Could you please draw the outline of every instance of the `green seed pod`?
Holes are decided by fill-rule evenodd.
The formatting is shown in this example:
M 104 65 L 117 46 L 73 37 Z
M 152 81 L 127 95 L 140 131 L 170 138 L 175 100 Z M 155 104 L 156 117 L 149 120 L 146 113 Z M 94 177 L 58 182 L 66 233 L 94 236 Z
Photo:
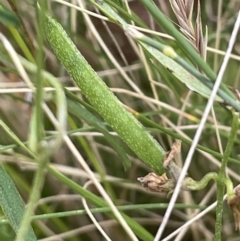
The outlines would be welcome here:
M 164 171 L 162 164 L 165 152 L 156 140 L 149 134 L 135 117 L 125 109 L 117 98 L 109 89 L 83 57 L 69 38 L 61 25 L 54 20 L 50 15 L 46 14 L 44 28 L 46 36 L 50 44 L 56 55 L 81 90 L 82 92 L 92 105 L 105 120 L 118 134 L 121 138 L 135 153 L 141 160 L 158 174 L 162 174 Z

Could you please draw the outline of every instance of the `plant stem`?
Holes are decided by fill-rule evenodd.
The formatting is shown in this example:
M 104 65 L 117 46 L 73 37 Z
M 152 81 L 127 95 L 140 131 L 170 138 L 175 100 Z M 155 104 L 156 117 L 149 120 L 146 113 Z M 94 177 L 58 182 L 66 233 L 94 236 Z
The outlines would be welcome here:
M 17 236 L 15 240 L 20 241 L 24 240 L 31 223 L 31 216 L 33 215 L 36 203 L 40 197 L 40 194 L 44 183 L 45 167 L 49 159 L 49 154 L 47 150 L 47 145 L 43 147 L 40 143 L 43 139 L 43 112 L 42 108 L 43 98 L 43 79 L 42 75 L 43 59 L 43 52 L 42 50 L 44 38 L 44 34 L 42 26 L 43 25 L 44 17 L 41 11 L 36 13 L 38 18 L 38 43 L 39 49 L 37 53 L 37 67 L 38 65 L 36 76 L 36 94 L 34 110 L 31 118 L 30 133 L 29 139 L 30 139 L 29 145 L 31 150 L 37 154 L 36 162 L 39 164 L 34 181 L 30 196 L 28 205 L 22 219 Z M 45 1 L 41 1 L 41 7 L 45 10 Z
M 31 193 L 29 200 L 29 203 L 24 213 L 20 228 L 19 227 L 19 232 L 17 236 L 15 241 L 20 241 L 25 240 L 25 236 L 30 226 L 31 222 L 31 218 L 33 214 L 35 207 L 36 204 L 40 197 L 40 192 L 42 189 L 44 183 L 45 169 L 47 163 L 49 159 L 48 154 L 48 153 L 45 146 L 39 153 L 40 156 L 37 161 L 39 164 L 34 180 Z
M 138 112 L 137 112 L 132 109 L 131 110 L 131 111 L 136 117 L 147 125 L 155 128 L 165 134 L 173 137 L 180 140 L 184 143 L 191 145 L 192 142 L 193 141 L 186 138 L 179 134 L 172 131 L 167 128 L 165 128 L 162 126 L 158 124 L 147 118 L 143 115 Z M 213 150 L 204 146 L 198 144 L 197 147 L 197 149 L 201 150 L 210 154 L 217 158 L 223 158 L 223 156 L 221 153 L 213 151 Z M 240 163 L 238 160 L 229 157 L 228 160 L 229 160 L 235 163 L 240 164 Z
M 218 174 L 214 172 L 209 172 L 211 173 L 207 173 L 200 181 L 196 181 L 189 177 L 186 177 L 183 184 L 183 189 L 194 191 L 200 190 L 206 187 L 210 180 L 212 180 L 217 181 L 219 178 Z
M 37 68 L 35 84 L 36 82 L 36 89 L 35 104 L 32 115 L 30 125 L 31 125 L 31 129 L 29 137 L 30 143 L 29 142 L 30 148 L 32 151 L 37 152 L 38 147 L 38 143 L 43 140 L 43 112 L 42 108 L 43 98 L 43 80 L 42 71 L 44 63 L 43 56 L 43 51 L 42 51 L 44 40 L 44 34 L 42 26 L 43 24 L 44 19 L 40 11 L 38 15 L 37 11 L 36 14 L 38 18 L 38 25 L 37 38 L 39 49 L 37 52 L 36 57 L 36 61 L 38 68 Z M 42 7 L 44 7 L 44 2 L 46 1 L 41 1 Z
M 233 113 L 232 129 L 231 130 L 226 148 L 224 154 L 221 167 L 219 173 L 219 178 L 217 184 L 218 188 L 216 189 L 218 190 L 217 195 L 216 219 L 215 230 L 215 234 L 214 241 L 221 241 L 222 220 L 223 206 L 223 200 L 225 187 L 226 177 L 226 170 L 228 159 L 232 149 L 234 142 L 239 126 L 239 117 L 237 113 Z M 229 193 L 229 190 L 226 191 Z

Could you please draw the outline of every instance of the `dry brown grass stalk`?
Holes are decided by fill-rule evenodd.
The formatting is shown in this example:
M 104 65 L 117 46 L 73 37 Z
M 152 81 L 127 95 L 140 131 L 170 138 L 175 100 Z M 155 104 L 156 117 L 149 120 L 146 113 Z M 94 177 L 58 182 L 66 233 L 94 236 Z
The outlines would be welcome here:
M 200 54 L 202 56 L 204 56 L 204 44 L 202 28 L 201 19 L 200 4 L 198 0 L 197 7 L 197 15 L 195 21 L 195 26 L 193 26 L 193 12 L 194 0 L 170 0 L 170 3 L 174 13 L 175 14 L 180 26 L 180 29 L 188 40 Z

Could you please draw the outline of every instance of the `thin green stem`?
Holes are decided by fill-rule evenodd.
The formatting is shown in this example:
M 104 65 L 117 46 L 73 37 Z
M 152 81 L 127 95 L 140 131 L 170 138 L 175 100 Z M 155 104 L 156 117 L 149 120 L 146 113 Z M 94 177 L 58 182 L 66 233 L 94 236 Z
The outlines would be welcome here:
M 225 176 L 226 170 L 226 169 L 228 161 L 230 154 L 231 153 L 235 138 L 236 138 L 237 132 L 239 128 L 239 113 L 237 113 L 233 112 L 233 116 L 232 125 L 231 131 L 229 136 L 228 141 L 225 152 L 224 151 L 222 166 L 221 164 L 220 174 L 224 174 Z
M 146 124 L 159 130 L 163 133 L 171 136 L 175 138 L 176 139 L 178 139 L 187 144 L 191 145 L 192 142 L 193 141 L 188 139 L 183 137 L 183 136 L 172 131 L 167 128 L 165 128 L 162 126 L 147 118 L 143 115 L 137 112 L 133 111 L 131 112 L 140 120 Z M 197 149 L 204 151 L 216 157 L 217 158 L 223 158 L 223 155 L 220 153 L 214 151 L 204 146 L 198 144 L 197 147 Z M 240 163 L 238 160 L 229 157 L 228 161 L 229 160 L 235 163 L 240 164 Z
M 53 220 L 57 218 L 67 217 L 78 216 L 87 214 L 87 210 L 73 210 L 75 211 L 71 211 L 57 212 L 44 214 L 36 215 L 32 216 L 32 220 L 40 220 L 53 219 Z M 141 210 L 145 209 L 149 210 L 156 209 L 166 209 L 168 205 L 168 203 L 151 203 L 149 204 L 138 204 L 126 205 L 116 206 L 119 211 L 131 211 L 136 210 L 141 212 Z M 181 203 L 175 203 L 175 208 L 180 210 L 189 209 L 198 209 L 202 210 L 206 208 L 205 204 L 200 206 L 198 205 L 188 205 Z M 104 207 L 100 208 L 91 208 L 90 210 L 92 214 L 101 213 L 111 213 L 111 208 L 107 207 Z M 9 219 L 2 219 L 1 218 L 0 223 L 1 224 L 9 223 Z
M 19 11 L 17 6 L 18 2 L 18 1 L 11 0 L 7 0 L 7 1 L 11 8 L 14 13 L 16 14 L 17 18 L 21 25 L 21 30 L 23 30 L 25 39 L 27 39 L 27 43 L 29 50 L 26 51 L 29 51 L 34 52 L 34 48 L 33 41 L 30 35 L 27 27 L 24 22 L 22 16 L 21 18 L 21 13 Z M 26 54 L 26 53 L 23 48 L 22 51 Z M 20 46 L 21 48 L 21 45 L 24 46 L 20 43 L 18 43 Z M 27 57 L 28 55 L 28 54 L 26 55 Z M 25 46 L 25 43 L 24 44 Z
M 43 59 L 43 53 L 42 49 L 44 38 L 44 34 L 42 26 L 43 26 L 44 18 L 43 14 L 39 11 L 37 14 L 38 18 L 38 42 L 39 50 L 37 53 L 37 63 L 38 69 L 37 67 L 36 82 L 36 93 L 35 104 L 33 113 L 31 121 L 30 138 L 30 148 L 33 152 L 37 153 L 37 158 L 36 160 L 39 165 L 34 180 L 29 200 L 28 207 L 27 207 L 20 225 L 19 231 L 15 240 L 20 241 L 24 240 L 28 230 L 31 223 L 31 217 L 34 213 L 35 205 L 40 196 L 41 191 L 43 186 L 45 173 L 45 168 L 49 158 L 48 148 L 47 145 L 43 147 L 41 143 L 43 139 L 43 112 L 42 108 L 43 98 L 43 79 L 42 75 Z M 45 1 L 41 1 L 41 7 L 45 10 Z
M 209 172 L 211 173 L 207 173 L 200 181 L 196 181 L 189 177 L 186 177 L 182 186 L 188 190 L 194 191 L 199 190 L 200 190 L 206 187 L 210 180 L 218 181 L 219 177 L 217 173 L 213 172 Z
M 214 241 L 221 241 L 221 237 L 222 223 L 223 203 L 224 191 L 225 187 L 224 182 L 220 179 L 222 181 L 218 181 L 217 188 L 217 200 L 216 215 L 215 232 Z
M 35 176 L 29 200 L 29 203 L 24 214 L 18 234 L 15 241 L 20 241 L 25 240 L 25 236 L 28 230 L 31 223 L 31 218 L 34 212 L 35 206 L 40 197 L 40 191 L 42 190 L 44 177 L 45 175 L 45 168 L 47 163 L 49 159 L 48 154 L 45 149 L 49 147 L 44 147 L 39 154 L 43 157 L 39 157 L 38 161 L 39 165 Z
M 223 203 L 224 192 L 225 188 L 226 178 L 226 170 L 228 159 L 232 149 L 234 142 L 239 126 L 239 118 L 238 114 L 234 113 L 233 114 L 232 128 L 231 130 L 226 148 L 224 154 L 222 164 L 219 173 L 219 179 L 217 185 L 218 185 L 217 200 L 216 215 L 215 234 L 214 241 L 220 241 L 221 239 L 222 223 Z M 227 192 L 230 192 L 228 188 Z M 229 187 L 229 185 L 226 186 Z
M 21 49 L 25 55 L 27 59 L 33 63 L 35 62 L 35 60 L 31 52 L 28 47 L 25 43 L 18 31 L 15 27 L 11 26 L 8 27 L 16 41 Z
M 43 20 L 44 20 L 41 13 L 36 13 L 38 18 L 38 25 L 37 38 L 39 49 L 37 52 L 36 59 L 37 66 L 38 66 L 36 74 L 36 78 L 35 82 L 36 86 L 35 104 L 32 115 L 30 125 L 31 125 L 29 138 L 30 142 L 29 145 L 31 150 L 35 151 L 36 153 L 38 148 L 38 144 L 43 138 L 43 112 L 42 108 L 43 98 L 43 78 L 42 74 L 43 64 L 43 51 L 42 51 L 44 40 L 44 33 L 42 28 L 43 24 Z
M 26 143 L 23 143 L 12 131 L 3 121 L 4 120 L 0 119 L 0 125 L 8 134 L 13 140 L 16 144 L 8 145 L 5 146 L 1 148 L 1 151 L 6 150 L 19 146 L 31 156 L 34 156 L 33 152 L 26 146 Z

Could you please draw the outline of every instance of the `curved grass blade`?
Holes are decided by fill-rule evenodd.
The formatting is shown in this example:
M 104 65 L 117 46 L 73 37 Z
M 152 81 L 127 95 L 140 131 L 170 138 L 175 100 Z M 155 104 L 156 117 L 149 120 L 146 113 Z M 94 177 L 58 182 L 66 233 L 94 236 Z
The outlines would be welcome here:
M 194 91 L 207 98 L 209 98 L 210 94 L 211 94 L 211 90 L 199 80 L 191 74 L 184 68 L 173 60 L 162 53 L 156 49 L 150 46 L 140 42 L 140 43 L 147 52 L 155 59 L 174 75 L 175 77 L 187 86 L 190 90 Z M 222 98 L 217 95 L 216 94 L 215 100 L 221 102 L 223 102 Z

